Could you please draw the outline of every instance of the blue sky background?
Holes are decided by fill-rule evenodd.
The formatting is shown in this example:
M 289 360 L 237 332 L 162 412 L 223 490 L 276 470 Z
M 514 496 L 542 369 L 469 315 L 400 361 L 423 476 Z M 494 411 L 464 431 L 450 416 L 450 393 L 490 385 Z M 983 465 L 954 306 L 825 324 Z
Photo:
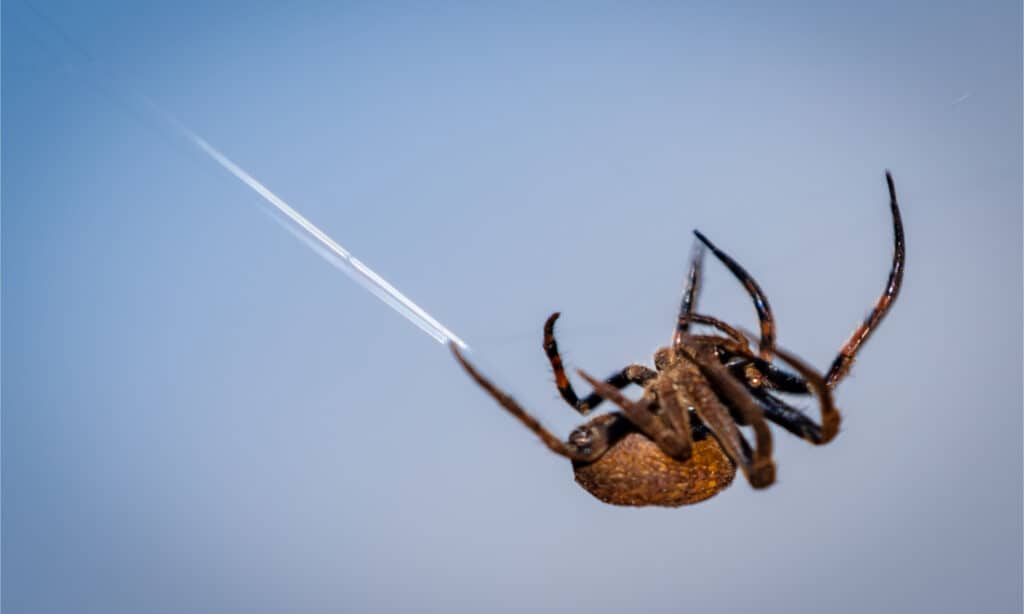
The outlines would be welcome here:
M 3 612 L 677 612 L 1020 612 L 1022 568 L 1021 7 L 1017 2 L 790 3 L 483 3 L 69 2 L 33 0 L 49 24 L 17 0 L 2 5 Z M 693 229 L 698 227 L 756 274 L 777 312 L 781 344 L 823 368 L 881 291 L 890 261 L 891 238 L 883 169 L 892 168 L 903 206 L 909 252 L 904 293 L 836 396 L 845 416 L 841 437 L 820 449 L 777 431 L 778 484 L 758 493 L 742 483 L 692 508 L 635 510 L 605 506 L 574 485 L 570 470 L 470 382 L 440 347 L 262 215 L 258 197 L 124 97 L 126 89 L 145 93 L 240 164 L 474 346 L 473 359 L 559 434 L 581 422 L 558 398 L 540 346 L 540 326 L 550 311 L 561 310 L 560 339 L 569 363 L 602 375 L 669 342 Z M 710 261 L 701 310 L 752 328 L 750 302 L 722 266 Z

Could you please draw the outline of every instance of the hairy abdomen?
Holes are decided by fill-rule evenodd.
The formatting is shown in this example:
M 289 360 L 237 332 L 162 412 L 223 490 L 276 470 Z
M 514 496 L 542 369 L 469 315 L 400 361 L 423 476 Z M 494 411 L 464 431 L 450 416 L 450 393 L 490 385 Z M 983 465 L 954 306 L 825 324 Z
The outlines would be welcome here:
M 667 456 L 653 441 L 636 432 L 628 434 L 616 443 L 596 461 L 589 463 L 574 463 L 575 480 L 585 489 L 601 501 L 614 505 L 641 506 L 652 505 L 674 507 L 700 502 L 713 496 L 728 486 L 734 478 L 736 469 L 712 436 L 694 442 L 692 456 L 684 463 Z

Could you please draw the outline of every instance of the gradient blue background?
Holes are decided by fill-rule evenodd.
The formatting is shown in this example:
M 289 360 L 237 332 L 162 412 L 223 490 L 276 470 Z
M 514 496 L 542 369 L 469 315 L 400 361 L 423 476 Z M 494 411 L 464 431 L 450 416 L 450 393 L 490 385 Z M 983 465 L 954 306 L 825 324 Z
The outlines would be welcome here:
M 1018 2 L 702 3 L 442 3 L 112 2 L 35 1 L 52 25 L 13 0 L 3 5 L 3 424 L 3 610 L 5 614 L 88 612 L 594 612 L 1021 612 L 1021 8 Z M 823 368 L 883 287 L 892 245 L 883 169 L 892 168 L 904 209 L 909 255 L 904 293 L 837 395 L 845 417 L 841 437 L 823 449 L 778 433 L 779 482 L 758 493 L 743 483 L 693 508 L 635 510 L 603 506 L 573 484 L 570 470 L 470 382 L 446 352 L 261 214 L 258 197 L 94 75 L 147 94 L 230 156 L 469 342 L 480 365 L 560 434 L 581 420 L 558 399 L 540 347 L 540 324 L 555 309 L 568 363 L 602 375 L 667 343 L 695 226 L 749 267 L 770 295 L 783 344 Z M 752 328 L 750 302 L 721 265 L 710 261 L 701 310 Z

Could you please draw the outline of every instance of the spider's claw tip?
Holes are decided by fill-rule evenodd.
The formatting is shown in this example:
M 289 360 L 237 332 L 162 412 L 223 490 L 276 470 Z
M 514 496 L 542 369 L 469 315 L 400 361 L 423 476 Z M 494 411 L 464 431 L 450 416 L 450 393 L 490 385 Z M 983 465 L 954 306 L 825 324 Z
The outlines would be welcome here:
M 758 464 L 751 468 L 749 478 L 751 486 L 755 489 L 762 489 L 771 486 L 776 480 L 776 469 L 774 464 L 770 459 L 765 462 Z
M 713 251 L 715 251 L 715 247 L 705 235 L 698 230 L 694 228 L 693 232 L 696 237 L 705 245 Z

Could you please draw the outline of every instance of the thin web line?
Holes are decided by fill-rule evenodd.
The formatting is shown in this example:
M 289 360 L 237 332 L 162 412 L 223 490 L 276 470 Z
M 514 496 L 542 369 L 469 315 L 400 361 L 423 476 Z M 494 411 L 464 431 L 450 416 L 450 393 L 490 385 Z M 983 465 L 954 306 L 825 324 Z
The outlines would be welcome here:
M 453 343 L 464 349 L 469 349 L 465 342 L 364 263 L 356 258 L 336 241 L 210 143 L 147 97 L 131 88 L 119 85 L 110 77 L 99 73 L 96 69 L 100 64 L 92 53 L 67 33 L 50 17 L 25 0 L 21 1 L 37 19 L 59 36 L 64 44 L 84 59 L 85 65 L 91 67 L 91 79 L 113 90 L 115 97 L 125 104 L 133 98 L 142 101 L 149 117 L 159 119 L 203 153 L 255 192 L 285 217 L 274 216 L 275 220 L 331 264 L 353 279 L 383 302 L 440 343 Z M 82 72 L 76 64 L 65 60 L 61 65 L 74 75 Z

